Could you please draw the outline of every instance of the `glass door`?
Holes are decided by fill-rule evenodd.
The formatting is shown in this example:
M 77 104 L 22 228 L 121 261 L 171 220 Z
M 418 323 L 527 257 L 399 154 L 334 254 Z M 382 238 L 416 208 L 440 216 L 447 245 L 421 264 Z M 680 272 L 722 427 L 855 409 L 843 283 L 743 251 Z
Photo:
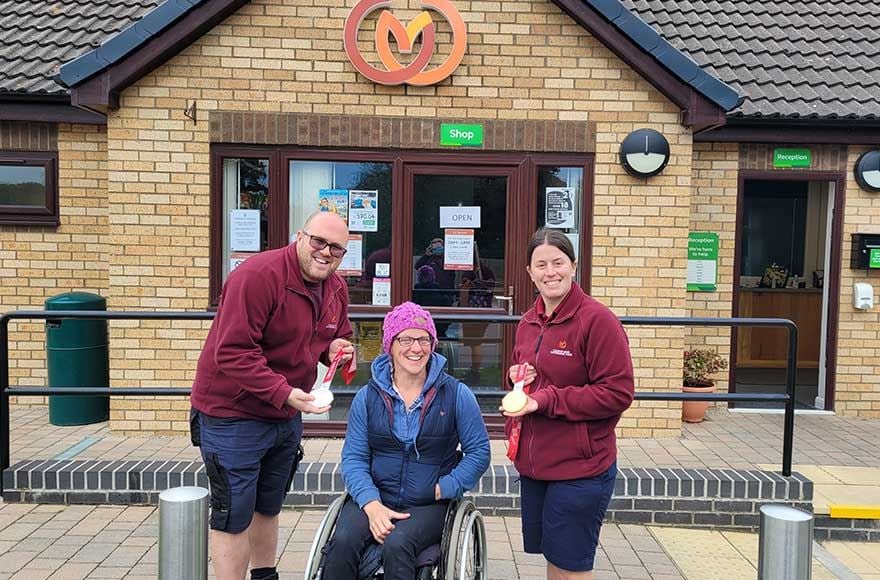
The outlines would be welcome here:
M 507 314 L 512 311 L 514 285 L 509 269 L 512 262 L 508 250 L 511 243 L 509 212 L 514 168 L 477 166 L 408 166 L 406 172 L 407 190 L 411 195 L 412 217 L 407 229 L 411 251 L 410 278 L 404 298 L 423 305 L 435 314 Z M 448 358 L 448 371 L 476 391 L 502 389 L 508 342 L 512 335 L 506 325 L 468 320 L 463 317 L 460 321 L 437 323 L 440 353 Z M 487 401 L 485 405 L 497 407 L 497 401 Z

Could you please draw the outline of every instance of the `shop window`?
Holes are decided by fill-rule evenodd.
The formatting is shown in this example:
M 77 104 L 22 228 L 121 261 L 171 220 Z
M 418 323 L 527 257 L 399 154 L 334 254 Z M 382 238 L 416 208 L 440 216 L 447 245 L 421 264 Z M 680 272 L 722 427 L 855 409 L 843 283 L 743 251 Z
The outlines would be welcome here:
M 289 230 L 291 242 L 307 217 L 317 210 L 339 213 L 348 223 L 350 236 L 347 253 L 337 272 L 347 281 L 351 304 L 390 306 L 392 249 L 391 245 L 392 219 L 392 164 L 374 162 L 300 161 L 290 161 L 289 206 Z
M 222 269 L 223 279 L 243 261 L 250 256 L 268 249 L 269 215 L 268 209 L 269 195 L 269 159 L 224 158 L 222 165 L 222 191 L 224 203 L 223 222 L 223 248 Z
M 555 228 L 563 232 L 573 243 L 576 257 L 580 259 L 582 229 L 583 193 L 584 170 L 582 166 L 562 167 L 543 166 L 538 168 L 538 181 L 537 226 Z M 582 267 L 576 270 L 576 279 L 580 284 L 582 280 Z
M 57 152 L 21 152 L 9 151 L 0 153 L 0 224 L 47 225 L 59 225 L 57 182 L 56 177 Z

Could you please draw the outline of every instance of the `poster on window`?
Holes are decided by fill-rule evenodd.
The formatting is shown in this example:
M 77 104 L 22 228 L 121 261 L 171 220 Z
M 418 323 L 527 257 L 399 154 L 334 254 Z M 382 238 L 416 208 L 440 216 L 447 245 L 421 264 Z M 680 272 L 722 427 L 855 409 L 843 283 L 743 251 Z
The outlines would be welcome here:
M 472 271 L 474 268 L 474 229 L 445 229 L 445 236 L 444 270 L 451 270 Z
M 574 193 L 574 188 L 546 187 L 545 222 L 545 226 L 549 228 L 575 228 Z
M 323 212 L 335 213 L 347 221 L 348 219 L 349 195 L 349 191 L 344 189 L 319 189 L 318 209 Z
M 372 295 L 372 305 L 377 306 L 391 306 L 391 282 L 390 278 L 373 278 Z
M 363 267 L 363 236 L 358 234 L 350 234 L 347 246 L 347 252 L 343 258 L 337 271 L 340 276 L 356 276 L 361 275 Z
M 229 259 L 229 271 L 230 273 L 243 263 L 246 259 L 254 254 L 250 253 L 240 252 L 231 252 Z
M 348 218 L 350 231 L 371 232 L 378 232 L 378 191 L 349 190 L 349 209 Z
M 256 252 L 260 252 L 260 210 L 235 209 L 230 211 L 230 251 Z

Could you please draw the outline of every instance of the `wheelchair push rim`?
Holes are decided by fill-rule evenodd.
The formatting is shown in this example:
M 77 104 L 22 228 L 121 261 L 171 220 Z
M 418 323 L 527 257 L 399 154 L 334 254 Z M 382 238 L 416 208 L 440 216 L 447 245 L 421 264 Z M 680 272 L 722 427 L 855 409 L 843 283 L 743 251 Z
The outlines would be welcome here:
M 306 580 L 315 580 L 319 571 L 322 558 L 322 550 L 332 535 L 339 513 L 349 494 L 345 493 L 334 500 L 325 512 L 311 546 L 307 560 L 304 578 Z

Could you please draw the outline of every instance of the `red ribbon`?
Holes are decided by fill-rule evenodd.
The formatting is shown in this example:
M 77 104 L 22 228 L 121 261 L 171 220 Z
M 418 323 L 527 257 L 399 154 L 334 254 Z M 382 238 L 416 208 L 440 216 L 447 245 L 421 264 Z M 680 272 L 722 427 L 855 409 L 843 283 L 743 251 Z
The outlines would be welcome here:
M 322 381 L 321 386 L 323 388 L 329 388 L 330 385 L 344 354 L 341 348 L 334 357 L 329 368 Z M 350 384 L 354 377 L 356 372 L 356 359 L 355 354 L 353 351 L 350 364 L 343 368 L 342 375 L 344 381 L 346 385 Z
M 522 416 L 518 417 L 513 417 L 508 442 L 507 456 L 511 461 L 515 461 L 517 457 L 522 428 Z M 515 385 L 525 380 L 527 364 L 524 363 L 519 365 L 516 377 Z M 528 386 L 523 388 L 523 393 L 529 394 Z

